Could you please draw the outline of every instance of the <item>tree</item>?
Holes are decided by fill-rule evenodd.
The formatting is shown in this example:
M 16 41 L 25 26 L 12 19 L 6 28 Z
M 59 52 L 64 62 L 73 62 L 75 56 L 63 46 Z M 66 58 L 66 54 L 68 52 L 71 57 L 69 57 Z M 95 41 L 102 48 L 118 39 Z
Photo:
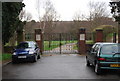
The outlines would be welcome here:
M 118 22 L 118 43 L 120 43 L 120 1 L 118 0 L 111 0 L 114 2 L 110 2 L 110 7 L 112 7 L 111 12 L 113 14 L 113 18 L 114 17 L 116 22 Z
M 43 29 L 41 26 L 41 14 L 42 4 L 40 3 L 43 3 L 42 0 L 36 0 L 36 9 L 38 13 L 38 19 L 40 23 L 39 24 L 39 28 Z
M 31 13 L 27 12 L 25 12 L 27 11 L 23 9 L 20 13 L 19 15 L 19 19 L 22 21 L 28 21 L 26 22 L 31 21 L 32 17 Z
M 73 21 L 83 21 L 85 19 L 85 15 L 83 14 L 79 11 L 80 12 L 75 12 L 73 17 Z
M 117 32 L 117 28 L 111 25 L 101 25 L 97 27 L 93 30 L 93 33 L 97 32 L 96 31 L 96 29 L 102 29 L 103 31 L 104 36 L 104 40 L 107 41 L 111 42 L 113 40 L 109 40 L 112 39 L 113 35 L 112 34 L 116 32 Z M 108 40 L 108 38 L 109 38 L 109 39 Z
M 57 19 L 57 13 L 54 7 L 54 6 L 50 0 L 47 0 L 44 6 L 45 12 L 42 18 L 43 24 L 44 24 L 43 27 L 43 31 L 45 31 L 45 30 L 50 33 L 51 31 L 52 33 L 52 29 L 53 30 L 55 26 L 54 25 L 54 21 L 58 20 Z
M 109 16 L 109 14 L 107 10 L 106 11 L 107 7 L 105 2 L 92 2 L 90 1 L 88 5 L 89 9 L 89 15 L 87 19 L 87 20 L 91 22 L 91 31 L 92 29 L 92 28 L 96 27 L 100 25 L 101 25 L 101 20 L 100 22 L 101 18 L 105 18 Z
M 14 32 L 18 29 L 18 26 L 22 29 L 19 25 L 20 22 L 21 24 L 21 21 L 20 21 L 18 16 L 20 12 L 22 9 L 22 7 L 26 6 L 21 2 L 5 2 L 3 3 L 2 4 L 2 41 L 4 45 L 9 42 L 9 39 L 13 36 Z
M 73 32 L 78 32 L 77 28 L 78 30 L 81 26 L 81 23 L 80 22 L 84 20 L 85 16 L 86 15 L 81 14 L 80 10 L 79 12 L 75 12 L 74 16 L 73 17 L 73 22 L 74 22 L 71 26 L 72 31 L 71 32 L 72 32 L 75 31 Z
M 105 2 L 92 2 L 90 1 L 88 5 L 89 9 L 89 19 L 93 20 L 93 19 L 101 17 L 108 17 L 109 15 L 107 9 L 106 11 L 107 7 Z
M 57 13 L 53 4 L 50 0 L 46 0 L 45 3 L 44 5 L 43 3 L 43 9 L 41 8 L 42 6 L 39 6 L 42 4 L 42 0 L 41 2 L 38 0 L 37 3 L 38 16 L 40 24 L 40 27 L 44 33 L 45 31 L 49 32 L 52 32 L 52 30 L 54 26 L 54 21 L 56 21 L 58 17 Z M 40 10 L 44 10 L 44 14 L 42 16 L 40 12 L 42 11 Z

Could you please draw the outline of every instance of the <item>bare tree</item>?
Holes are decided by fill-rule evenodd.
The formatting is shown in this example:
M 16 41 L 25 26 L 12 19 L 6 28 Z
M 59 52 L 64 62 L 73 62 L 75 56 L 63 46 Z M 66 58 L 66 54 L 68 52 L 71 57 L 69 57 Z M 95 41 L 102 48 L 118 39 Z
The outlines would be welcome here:
M 106 11 L 107 7 L 107 6 L 105 2 L 92 2 L 90 1 L 88 5 L 89 9 L 90 20 L 91 19 L 93 19 L 97 17 L 108 17 L 109 15 L 107 9 Z
M 85 19 L 85 15 L 83 14 L 81 14 L 80 10 L 79 12 L 75 12 L 73 17 L 73 21 L 83 21 Z
M 57 13 L 53 4 L 50 0 L 45 0 L 44 2 L 41 0 L 37 0 L 37 6 L 36 4 L 37 8 L 36 8 L 38 12 L 39 23 L 40 22 L 39 28 L 41 28 L 43 32 L 46 30 L 47 30 L 51 31 L 53 26 L 54 21 L 58 20 L 57 19 Z M 40 12 L 44 12 L 44 14 L 42 13 Z M 42 3 L 46 2 L 45 3 L 45 4 Z M 48 27 L 49 25 L 49 29 Z
M 19 19 L 22 21 L 31 21 L 32 17 L 31 13 L 27 12 L 25 12 L 27 11 L 23 9 L 20 13 L 19 15 Z
M 71 27 L 72 28 L 72 32 L 75 31 L 76 33 L 77 30 L 75 29 L 79 29 L 81 27 L 81 23 L 79 23 L 85 19 L 85 15 L 83 15 L 79 10 L 77 13 L 76 11 L 73 17 L 73 22 L 74 22 Z
M 41 15 L 42 3 L 43 3 L 42 0 L 36 0 L 36 9 L 38 14 L 37 14 L 39 22 L 39 28 L 41 28 L 42 30 L 41 23 Z
M 50 0 L 47 0 L 45 3 L 44 8 L 45 12 L 42 18 L 43 24 L 43 31 L 45 31 L 45 30 L 50 33 L 51 31 L 52 33 L 52 29 L 53 30 L 55 26 L 53 25 L 55 25 L 54 21 L 56 21 L 58 17 L 57 14 L 57 13 L 53 4 Z
M 100 25 L 101 23 L 100 19 L 101 21 L 101 18 L 105 18 L 109 16 L 109 14 L 107 10 L 107 6 L 105 2 L 94 2 L 90 1 L 88 5 L 89 9 L 89 15 L 87 19 L 87 20 L 91 22 L 91 30 L 92 28 L 92 27 L 96 27 Z

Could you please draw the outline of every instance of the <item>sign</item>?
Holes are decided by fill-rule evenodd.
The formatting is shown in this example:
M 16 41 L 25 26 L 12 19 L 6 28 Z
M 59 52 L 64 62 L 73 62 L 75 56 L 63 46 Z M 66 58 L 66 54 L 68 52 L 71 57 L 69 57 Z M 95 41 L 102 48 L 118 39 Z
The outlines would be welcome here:
M 80 34 L 80 40 L 85 40 L 85 34 Z
M 40 41 L 41 39 L 41 35 L 38 35 L 37 33 L 36 37 L 36 41 Z

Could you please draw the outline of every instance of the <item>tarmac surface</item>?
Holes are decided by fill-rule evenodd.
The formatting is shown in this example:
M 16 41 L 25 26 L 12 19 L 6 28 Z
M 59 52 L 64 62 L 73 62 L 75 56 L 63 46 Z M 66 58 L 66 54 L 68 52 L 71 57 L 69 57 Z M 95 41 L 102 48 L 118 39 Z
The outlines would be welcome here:
M 94 68 L 92 67 L 87 67 L 86 65 L 85 56 L 81 56 L 76 54 L 60 54 L 62 55 L 58 54 L 60 55 L 46 55 L 42 56 L 42 58 L 37 61 L 38 62 L 32 63 L 28 62 L 15 64 L 10 63 L 4 66 L 3 65 L 2 72 L 3 70 L 2 75 L 3 75 L 2 78 L 5 79 L 120 79 L 120 72 L 114 70 L 110 70 L 109 72 L 109 70 L 103 71 L 103 74 L 101 75 L 96 75 L 94 72 Z

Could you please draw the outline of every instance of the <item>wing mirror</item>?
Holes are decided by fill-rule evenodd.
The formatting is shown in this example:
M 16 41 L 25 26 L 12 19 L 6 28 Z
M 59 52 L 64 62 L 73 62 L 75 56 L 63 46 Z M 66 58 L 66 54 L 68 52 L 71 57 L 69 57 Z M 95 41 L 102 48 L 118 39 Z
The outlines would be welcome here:
M 35 49 L 39 48 L 37 45 Z

